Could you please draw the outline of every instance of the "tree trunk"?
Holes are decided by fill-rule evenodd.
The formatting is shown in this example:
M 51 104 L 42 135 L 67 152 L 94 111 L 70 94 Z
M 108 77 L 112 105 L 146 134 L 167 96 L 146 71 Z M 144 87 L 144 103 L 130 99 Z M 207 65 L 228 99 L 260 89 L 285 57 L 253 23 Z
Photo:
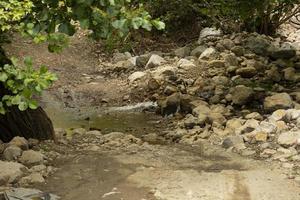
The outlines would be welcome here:
M 44 110 L 40 107 L 34 111 L 29 109 L 25 111 L 21 111 L 16 107 L 10 107 L 5 115 L 0 115 L 0 139 L 4 142 L 9 142 L 13 137 L 17 136 L 21 136 L 27 139 L 32 138 L 42 140 L 50 139 L 54 139 L 54 129 L 51 121 Z M 0 67 L 2 67 L 6 64 L 10 64 L 10 60 L 6 56 L 4 50 L 0 47 Z M 0 83 L 0 98 L 2 98 L 4 94 L 9 94 L 9 90 L 5 89 L 2 83 Z

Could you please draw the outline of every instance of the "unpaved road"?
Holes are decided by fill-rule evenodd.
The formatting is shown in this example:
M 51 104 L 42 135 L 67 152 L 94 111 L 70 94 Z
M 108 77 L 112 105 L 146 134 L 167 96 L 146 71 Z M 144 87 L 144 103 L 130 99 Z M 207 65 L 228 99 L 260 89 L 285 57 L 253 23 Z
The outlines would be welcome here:
M 108 200 L 226 200 L 300 200 L 300 187 L 291 180 L 287 179 L 282 175 L 282 171 L 273 166 L 263 162 L 245 159 L 234 154 L 226 153 L 221 149 L 207 145 L 199 147 L 170 146 L 152 145 L 144 144 L 138 149 L 129 153 L 120 153 L 88 152 L 74 153 L 68 160 L 58 163 L 59 170 L 53 176 L 48 179 L 47 184 L 39 187 L 42 190 L 54 193 L 61 196 L 63 200 L 97 200 L 101 199 Z

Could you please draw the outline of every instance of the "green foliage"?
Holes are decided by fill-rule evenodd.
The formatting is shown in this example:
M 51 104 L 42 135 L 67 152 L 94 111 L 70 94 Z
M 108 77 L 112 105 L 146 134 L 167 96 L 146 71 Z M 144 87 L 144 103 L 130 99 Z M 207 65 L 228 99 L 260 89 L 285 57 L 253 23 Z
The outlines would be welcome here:
M 10 65 L 4 65 L 4 67 L 0 69 L 0 82 L 2 82 L 5 88 L 11 92 L 11 94 L 4 95 L 0 104 L 0 113 L 5 114 L 7 107 L 13 106 L 17 106 L 22 112 L 28 108 L 32 109 L 36 109 L 38 105 L 36 101 L 31 98 L 35 95 L 40 95 L 42 91 L 46 89 L 57 79 L 56 75 L 55 75 L 48 71 L 46 67 L 42 66 L 39 70 L 34 70 L 33 67 L 32 61 L 29 57 L 24 59 L 24 66 L 19 65 L 18 60 L 14 58 L 11 58 L 12 64 Z

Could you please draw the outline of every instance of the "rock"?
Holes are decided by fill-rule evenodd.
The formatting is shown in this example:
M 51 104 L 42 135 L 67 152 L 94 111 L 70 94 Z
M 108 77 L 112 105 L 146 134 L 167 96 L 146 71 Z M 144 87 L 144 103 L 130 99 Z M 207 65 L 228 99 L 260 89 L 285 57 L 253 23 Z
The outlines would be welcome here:
M 223 39 L 225 40 L 221 40 L 221 44 L 227 49 L 229 50 L 233 48 L 235 46 L 234 42 L 230 39 Z
M 170 95 L 176 92 L 177 92 L 177 88 L 173 86 L 169 86 L 169 85 L 165 87 L 164 92 L 166 95 Z
M 287 131 L 289 128 L 285 122 L 283 121 L 277 121 L 275 122 L 277 133 L 280 133 L 284 131 Z
M 271 96 L 265 98 L 264 103 L 264 109 L 268 111 L 273 111 L 279 109 L 285 109 L 292 108 L 293 106 L 293 102 L 289 94 L 285 93 L 278 93 Z
M 239 135 L 239 134 L 243 134 L 252 132 L 257 129 L 258 126 L 259 128 L 259 121 L 258 121 L 254 119 L 249 119 L 251 120 L 247 120 L 244 124 L 244 125 L 236 129 L 235 128 L 235 133 Z
M 291 94 L 291 95 L 296 102 L 299 103 L 300 103 L 300 92 L 294 92 L 292 93 Z
M 160 84 L 156 79 L 152 78 L 148 80 L 148 84 L 147 85 L 149 89 L 149 90 L 154 91 L 160 88 Z
M 100 131 L 96 130 L 94 130 L 86 132 L 86 135 L 99 136 L 103 136 L 103 135 Z
M 287 68 L 283 70 L 284 74 L 284 79 L 288 81 L 291 81 L 296 82 L 300 81 L 300 74 L 297 74 L 295 69 L 291 67 L 290 67 L 288 68 Z
M 29 140 L 28 138 L 28 142 L 29 148 L 33 148 L 37 146 L 39 144 L 39 140 L 30 138 Z
M 268 134 L 266 132 L 260 131 L 261 132 L 257 132 L 255 135 L 255 140 L 258 142 L 266 142 L 268 137 Z
M 177 76 L 176 75 L 178 68 L 173 66 L 161 66 L 155 69 L 155 70 L 151 72 L 153 78 L 157 80 L 165 80 L 165 77 Z
M 231 48 L 231 51 L 237 56 L 243 56 L 245 51 L 245 49 L 243 47 L 239 46 L 233 46 L 235 47 Z
M 225 62 L 225 66 L 229 67 L 232 66 L 236 66 L 236 68 L 239 64 L 239 61 L 237 57 L 233 54 L 227 54 L 223 56 Z
M 195 67 L 197 66 L 191 61 L 186 59 L 180 59 L 177 64 L 179 68 L 186 70 L 188 70 Z
M 296 56 L 296 50 L 293 48 L 279 48 L 271 47 L 268 49 L 268 53 L 271 58 L 276 60 L 277 59 L 290 59 Z
M 201 43 L 203 39 L 207 38 L 208 37 L 218 37 L 222 35 L 222 31 L 219 29 L 217 29 L 213 27 L 211 28 L 207 27 L 201 30 L 199 38 L 198 43 Z
M 191 51 L 190 47 L 181 47 L 183 48 L 179 48 L 174 51 L 175 56 L 180 57 L 178 58 L 183 58 L 189 56 Z
M 241 127 L 242 127 L 243 123 L 243 122 L 242 120 L 237 118 L 235 118 L 228 120 L 226 123 L 226 129 L 235 130 Z
M 246 119 L 252 119 L 259 120 L 263 120 L 263 118 L 260 113 L 256 112 L 252 112 L 252 113 L 246 115 L 245 118 Z
M 0 186 L 9 183 L 15 183 L 19 178 L 23 176 L 24 172 L 26 172 L 27 168 L 23 165 L 18 163 L 12 162 L 5 162 L 0 160 Z
M 166 98 L 165 100 L 158 102 L 160 109 L 162 115 L 167 115 L 174 114 L 179 111 L 180 107 L 180 94 L 176 93 L 174 93 Z
M 240 68 L 236 70 L 236 74 L 239 75 L 244 78 L 251 78 L 257 74 L 257 72 L 256 68 L 252 67 L 243 67 L 241 68 Z
M 226 121 L 227 121 L 226 118 L 220 113 L 212 112 L 210 113 L 209 113 L 208 117 L 210 122 L 213 124 L 220 125 L 225 125 Z
M 219 85 L 224 86 L 228 85 L 230 82 L 229 78 L 228 78 L 225 76 L 214 76 L 212 79 L 212 80 L 215 85 Z
M 247 39 L 246 44 L 245 46 L 253 52 L 259 55 L 263 56 L 267 55 L 268 51 L 271 46 L 271 43 L 262 36 L 260 35 L 256 36 L 252 36 Z
M 224 68 L 225 66 L 225 61 L 221 60 L 213 60 L 209 62 L 208 63 L 208 67 L 211 68 Z
M 225 139 L 224 140 L 222 144 L 222 147 L 227 149 L 231 147 L 243 147 L 244 145 L 243 137 L 241 136 L 230 136 Z
M 207 60 L 216 58 L 217 54 L 217 52 L 215 48 L 209 47 L 211 48 L 207 48 L 200 56 L 199 59 Z
M 86 133 L 87 132 L 86 129 L 82 128 L 77 128 L 73 130 L 72 131 L 72 135 L 82 135 Z
M 211 110 L 208 106 L 204 104 L 201 104 L 199 105 L 195 108 L 194 108 L 192 112 L 193 114 L 193 115 L 197 116 L 202 115 L 208 115 L 211 111 Z
M 44 160 L 44 155 L 42 153 L 31 150 L 27 150 L 22 153 L 22 155 L 19 160 L 22 164 L 31 166 L 32 165 L 36 165 L 43 164 Z
M 158 55 L 153 54 L 150 58 L 147 64 L 146 63 L 146 68 L 152 68 L 157 67 L 161 65 L 166 62 L 165 59 Z
M 231 88 L 230 92 L 232 100 L 232 103 L 238 105 L 244 105 L 251 101 L 253 97 L 254 93 L 253 89 L 249 87 L 247 87 L 243 85 L 238 85 L 238 86 Z
M 119 73 L 119 72 L 123 72 L 133 69 L 135 66 L 131 61 L 127 60 L 123 61 L 120 61 L 115 64 L 113 68 L 113 71 Z
M 277 141 L 279 142 L 277 143 L 283 146 L 290 146 L 295 145 L 300 138 L 300 131 L 287 131 L 289 132 L 284 132 L 280 134 Z
M 193 51 L 192 49 L 191 56 L 195 56 L 195 57 L 199 58 L 199 56 L 208 48 L 205 46 L 200 46 L 196 47 Z
M 20 184 L 23 185 L 33 184 L 40 183 L 44 183 L 45 181 L 44 177 L 39 173 L 33 173 L 28 176 L 24 177 L 20 180 Z
M 9 190 L 4 191 L 6 192 L 5 193 L 8 198 L 8 200 L 33 200 L 33 199 L 37 200 L 41 199 L 50 200 L 57 200 L 61 199 L 57 196 L 50 194 L 46 192 L 45 193 L 39 190 L 34 189 L 22 188 L 13 188 Z
M 21 148 L 17 146 L 13 145 L 8 146 L 4 151 L 3 154 L 4 159 L 8 161 L 18 160 L 17 159 L 20 155 L 21 157 L 22 152 Z
M 280 73 L 279 72 L 277 67 L 276 66 L 272 66 L 271 69 L 265 71 L 266 77 L 271 80 L 275 82 L 279 82 L 281 79 L 282 78 Z
M 129 82 L 131 83 L 137 80 L 139 80 L 146 76 L 146 73 L 144 72 L 139 71 L 135 72 L 128 77 Z
M 29 148 L 28 142 L 24 137 L 20 137 L 18 136 L 16 137 L 15 137 L 10 141 L 8 145 L 11 145 L 16 146 L 22 149 L 23 150 L 28 150 Z
M 264 132 L 268 134 L 276 133 L 277 129 L 276 125 L 272 123 L 264 121 L 262 121 L 259 126 L 259 127 L 256 128 L 256 130 Z
M 203 126 L 205 123 L 205 121 L 199 120 L 199 118 L 192 116 L 194 115 L 188 114 L 185 119 L 184 122 L 185 129 L 186 128 L 191 129 L 195 127 L 196 126 Z
M 268 117 L 269 121 L 273 122 L 271 121 L 277 121 L 284 120 L 287 113 L 286 110 L 282 109 L 280 109 L 275 111 L 274 111 L 270 117 L 269 115 L 269 119 Z
M 142 55 L 137 57 L 136 59 L 136 63 L 137 67 L 141 68 L 145 68 L 151 56 L 150 54 L 145 54 L 147 55 Z

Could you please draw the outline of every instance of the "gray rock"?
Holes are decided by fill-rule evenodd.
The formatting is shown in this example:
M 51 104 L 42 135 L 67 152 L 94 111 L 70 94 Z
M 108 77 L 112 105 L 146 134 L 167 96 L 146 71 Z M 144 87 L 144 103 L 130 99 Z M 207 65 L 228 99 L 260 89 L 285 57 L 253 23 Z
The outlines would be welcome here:
M 217 56 L 217 52 L 215 48 L 209 47 L 211 48 L 207 48 L 200 56 L 199 59 L 207 60 L 211 59 L 215 59 Z
M 222 35 L 222 31 L 219 29 L 217 29 L 213 27 L 211 28 L 207 27 L 201 30 L 199 38 L 198 43 L 200 43 L 204 40 L 203 39 L 210 37 L 218 37 Z
M 213 60 L 208 62 L 208 67 L 211 68 L 224 68 L 225 66 L 225 61 L 221 60 Z
M 45 181 L 44 177 L 39 173 L 33 173 L 28 176 L 21 178 L 19 182 L 22 185 L 34 184 L 39 183 L 44 183 Z
M 249 87 L 247 87 L 243 85 L 239 85 L 231 89 L 230 93 L 232 96 L 232 103 L 238 105 L 243 105 L 251 101 L 253 97 L 254 93 L 253 89 Z
M 36 165 L 43 164 L 44 160 L 44 155 L 42 153 L 31 150 L 27 150 L 22 153 L 22 155 L 19 160 L 22 164 L 27 165 Z
M 53 200 L 59 200 L 60 198 L 58 196 L 50 194 L 46 192 L 42 192 L 42 191 L 36 189 L 20 188 L 14 188 L 7 191 L 5 191 L 5 193 L 8 198 L 8 200 L 31 200 L 36 199 Z
M 152 68 L 157 67 L 161 65 L 166 62 L 165 59 L 158 55 L 153 54 L 150 58 L 146 65 L 146 68 Z
M 174 114 L 180 110 L 180 102 L 181 104 L 180 98 L 180 94 L 176 93 L 174 93 L 166 98 L 165 100 L 158 102 L 159 106 L 161 110 L 160 110 L 162 115 L 169 115 Z
M 191 51 L 190 47 L 183 47 L 176 49 L 174 52 L 175 56 L 180 57 L 178 58 L 183 58 L 189 56 Z
M 225 48 L 229 50 L 233 48 L 235 46 L 234 42 L 230 39 L 225 39 L 221 41 L 221 43 Z
M 192 49 L 191 56 L 195 56 L 195 57 L 199 58 L 199 56 L 208 48 L 205 46 L 200 46 L 196 47 L 193 51 Z
M 165 87 L 164 92 L 166 95 L 170 95 L 176 92 L 177 92 L 177 88 L 174 86 L 169 86 L 169 85 Z
M 243 67 L 241 68 L 240 68 L 236 70 L 236 74 L 239 75 L 244 78 L 251 78 L 257 74 L 257 72 L 256 68 L 252 67 Z
M 231 51 L 237 56 L 243 56 L 245 51 L 245 49 L 243 47 L 239 46 L 233 46 L 235 47 L 231 48 Z
M 233 54 L 225 54 L 223 57 L 225 61 L 225 64 L 227 67 L 232 66 L 237 66 L 239 65 L 239 61 L 237 57 Z
M 293 106 L 293 102 L 289 94 L 285 93 L 278 93 L 271 96 L 265 98 L 264 103 L 264 109 L 268 111 L 273 111 L 279 109 L 285 109 L 292 108 Z
M 185 128 L 190 129 L 194 128 L 196 126 L 203 126 L 205 123 L 205 121 L 199 120 L 199 118 L 192 116 L 194 115 L 188 114 L 185 119 L 184 122 L 184 124 Z
M 22 152 L 21 148 L 17 146 L 13 145 L 8 146 L 4 151 L 3 154 L 4 159 L 8 161 L 18 160 L 17 159 L 20 155 L 21 157 Z
M 18 137 L 14 137 L 9 143 L 9 145 L 13 145 L 18 147 L 22 149 L 23 150 L 28 150 L 29 148 L 28 141 L 23 137 L 16 136 Z
M 266 77 L 271 80 L 275 82 L 279 82 L 281 79 L 281 74 L 279 72 L 277 67 L 276 66 L 272 66 L 271 69 L 265 71 Z
M 294 145 L 298 143 L 300 139 L 300 131 L 290 131 L 288 132 L 284 132 L 280 134 L 277 141 L 279 142 L 277 143 L 283 146 L 290 146 Z
M 268 49 L 268 53 L 271 58 L 274 59 L 290 59 L 296 56 L 296 50 L 293 48 L 276 48 L 272 47 Z
M 131 54 L 128 52 L 122 53 L 116 52 L 118 53 L 114 53 L 113 56 L 113 61 L 116 62 L 123 61 L 128 59 L 131 58 Z
M 24 172 L 28 171 L 27 170 L 27 168 L 23 165 L 19 163 L 13 162 L 5 162 L 0 160 L 0 186 L 3 185 L 10 183 L 15 183 L 19 178 L 23 176 Z
M 252 36 L 247 39 L 246 44 L 245 46 L 253 52 L 259 55 L 266 56 L 268 52 L 269 47 L 270 49 L 271 43 L 269 41 L 262 36 L 258 35 L 259 36 Z

